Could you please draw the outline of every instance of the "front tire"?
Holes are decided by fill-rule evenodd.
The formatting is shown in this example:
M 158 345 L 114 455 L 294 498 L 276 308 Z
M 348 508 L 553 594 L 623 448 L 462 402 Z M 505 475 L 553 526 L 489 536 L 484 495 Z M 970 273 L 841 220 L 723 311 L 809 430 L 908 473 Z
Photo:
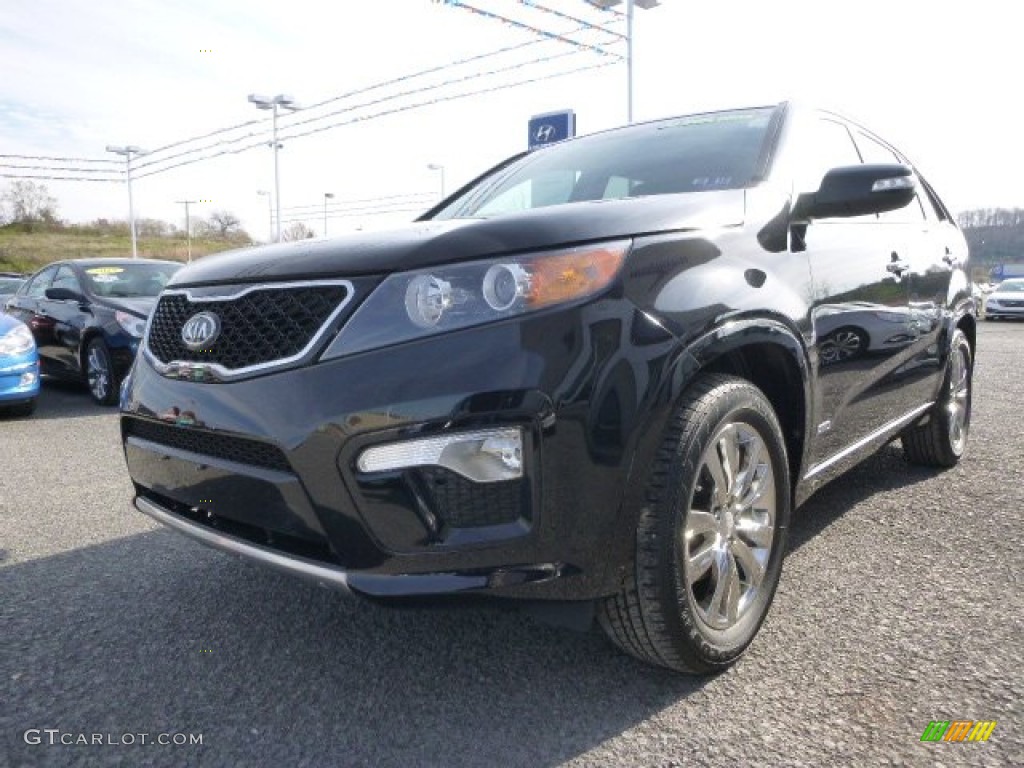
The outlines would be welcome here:
M 743 379 L 720 375 L 704 375 L 695 382 L 671 418 L 649 478 L 637 529 L 635 570 L 621 592 L 604 600 L 598 610 L 599 622 L 614 645 L 648 663 L 692 675 L 718 672 L 735 662 L 752 641 L 768 612 L 780 577 L 791 510 L 790 480 L 784 439 L 776 415 L 761 391 Z
M 969 431 L 971 415 L 973 382 L 973 357 L 969 341 L 963 331 L 957 329 L 953 335 L 947 368 L 939 398 L 929 413 L 929 417 L 925 423 L 912 428 L 902 435 L 902 443 L 905 457 L 912 464 L 935 467 L 949 468 L 957 465 L 965 450 Z
M 111 405 L 116 404 L 118 397 L 118 385 L 109 350 L 103 339 L 97 338 L 90 341 L 86 351 L 86 379 L 93 401 L 101 405 Z

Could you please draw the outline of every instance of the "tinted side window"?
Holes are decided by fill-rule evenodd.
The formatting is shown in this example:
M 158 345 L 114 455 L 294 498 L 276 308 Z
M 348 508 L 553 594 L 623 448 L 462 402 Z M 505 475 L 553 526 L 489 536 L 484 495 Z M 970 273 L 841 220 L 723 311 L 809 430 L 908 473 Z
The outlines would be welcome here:
M 834 168 L 861 164 L 861 160 L 849 131 L 844 125 L 833 120 L 817 119 L 811 123 L 806 142 L 802 148 L 802 160 L 798 169 L 796 182 L 798 192 L 812 192 L 818 190 L 825 173 Z
M 888 147 L 864 133 L 858 131 L 856 138 L 857 144 L 865 163 L 872 164 L 906 164 L 905 160 Z M 903 208 L 880 214 L 880 219 L 884 221 L 909 222 L 917 222 L 922 221 L 927 217 L 921 202 L 919 193 L 912 202 Z
M 58 270 L 50 287 L 55 288 L 63 288 L 74 291 L 77 293 L 82 293 L 80 282 L 72 269 L 67 266 L 61 266 Z
M 51 281 L 57 270 L 57 267 L 49 267 L 35 276 L 27 286 L 23 295 L 33 298 L 44 298 L 46 288 L 50 287 Z

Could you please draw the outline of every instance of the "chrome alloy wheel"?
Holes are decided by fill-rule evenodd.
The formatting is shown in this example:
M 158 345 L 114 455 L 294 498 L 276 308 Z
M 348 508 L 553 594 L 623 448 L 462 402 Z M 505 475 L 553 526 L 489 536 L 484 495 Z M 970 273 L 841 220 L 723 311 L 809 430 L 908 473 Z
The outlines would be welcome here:
M 970 367 L 968 358 L 969 348 L 964 344 L 955 349 L 951 359 L 950 384 L 949 400 L 946 406 L 949 413 L 949 433 L 950 445 L 955 453 L 959 455 L 963 453 L 967 437 L 970 402 Z
M 104 401 L 109 395 L 111 377 L 108 362 L 98 345 L 93 345 L 89 350 L 87 356 L 87 377 L 90 390 L 94 398 L 98 401 Z
M 722 426 L 703 455 L 684 527 L 682 546 L 686 586 L 700 618 L 712 629 L 725 630 L 735 625 L 756 598 L 761 587 L 770 555 L 775 532 L 777 489 L 770 456 L 763 437 L 753 426 L 743 422 L 729 422 Z

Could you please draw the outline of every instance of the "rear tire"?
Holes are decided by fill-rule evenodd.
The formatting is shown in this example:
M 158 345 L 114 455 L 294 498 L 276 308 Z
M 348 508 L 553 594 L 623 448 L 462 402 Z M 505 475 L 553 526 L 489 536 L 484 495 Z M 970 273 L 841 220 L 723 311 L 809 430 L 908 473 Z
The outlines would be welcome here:
M 762 392 L 744 379 L 715 374 L 697 378 L 670 419 L 649 477 L 637 528 L 635 568 L 621 592 L 606 599 L 598 606 L 598 619 L 607 636 L 620 649 L 648 663 L 692 675 L 719 672 L 735 662 L 755 637 L 770 607 L 781 573 L 791 508 L 790 480 L 784 438 L 776 416 Z
M 912 428 L 902 435 L 904 455 L 910 463 L 925 466 L 949 468 L 957 464 L 965 451 L 970 425 L 973 381 L 973 359 L 970 344 L 965 334 L 958 328 L 953 335 L 947 368 L 938 400 L 929 412 L 929 418 L 925 423 Z

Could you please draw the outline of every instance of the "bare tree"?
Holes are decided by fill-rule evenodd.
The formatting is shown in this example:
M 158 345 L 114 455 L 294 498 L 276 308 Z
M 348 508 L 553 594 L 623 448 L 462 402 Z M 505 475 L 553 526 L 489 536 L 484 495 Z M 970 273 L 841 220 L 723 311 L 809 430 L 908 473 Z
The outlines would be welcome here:
M 214 211 L 209 215 L 208 220 L 212 230 L 216 232 L 220 237 L 227 238 L 234 234 L 240 230 L 241 221 L 237 216 L 230 212 L 222 210 Z
M 285 229 L 282 233 L 282 240 L 287 241 L 294 241 L 311 238 L 315 237 L 315 231 L 310 228 L 302 222 L 295 222 Z
M 19 179 L 12 182 L 9 188 L 0 197 L 0 202 L 5 210 L 5 218 L 13 223 L 22 224 L 29 230 L 36 224 L 57 224 L 57 201 L 49 193 L 45 184 L 38 184 L 30 180 Z

